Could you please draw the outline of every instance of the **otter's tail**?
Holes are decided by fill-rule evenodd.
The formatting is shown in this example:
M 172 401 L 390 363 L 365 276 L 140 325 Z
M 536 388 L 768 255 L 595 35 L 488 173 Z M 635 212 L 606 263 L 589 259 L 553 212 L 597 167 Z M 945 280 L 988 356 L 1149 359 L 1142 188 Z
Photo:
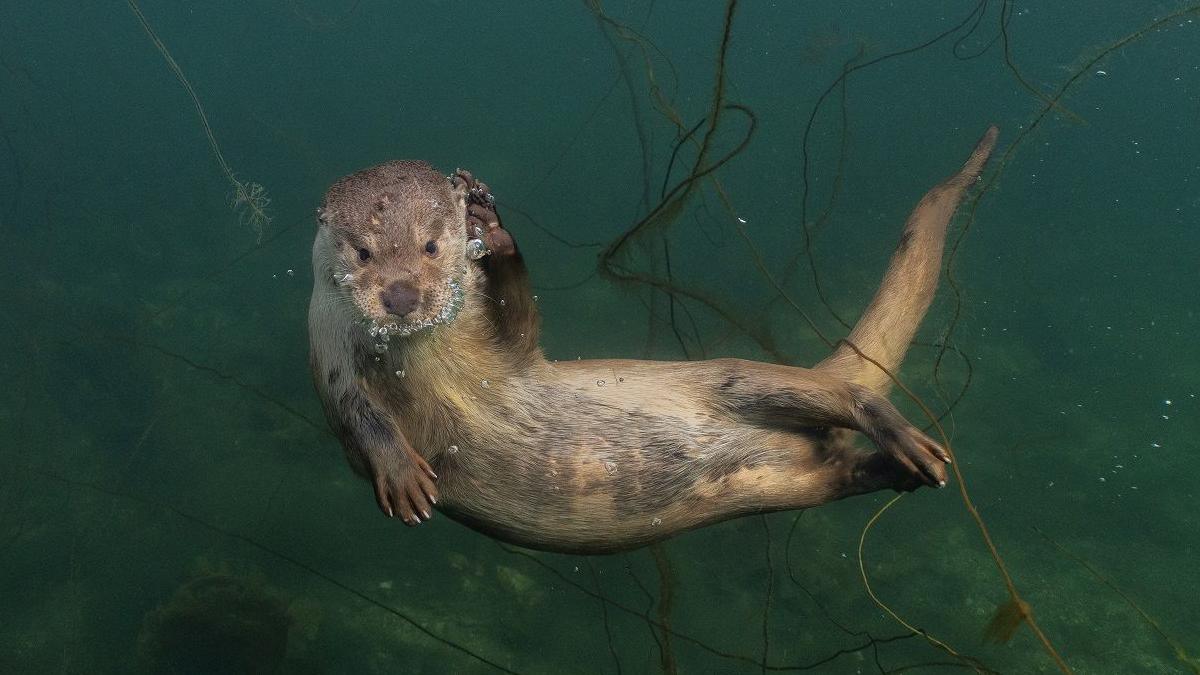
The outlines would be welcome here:
M 994 146 L 999 131 L 992 125 L 980 140 L 971 155 L 959 171 L 929 191 L 917 205 L 907 220 L 901 239 L 874 299 L 847 338 L 863 352 L 894 373 L 899 367 L 910 343 L 931 302 L 938 283 L 947 225 L 968 189 L 978 178 Z M 831 355 L 815 366 L 883 394 L 892 385 L 889 376 L 844 344 L 840 344 Z

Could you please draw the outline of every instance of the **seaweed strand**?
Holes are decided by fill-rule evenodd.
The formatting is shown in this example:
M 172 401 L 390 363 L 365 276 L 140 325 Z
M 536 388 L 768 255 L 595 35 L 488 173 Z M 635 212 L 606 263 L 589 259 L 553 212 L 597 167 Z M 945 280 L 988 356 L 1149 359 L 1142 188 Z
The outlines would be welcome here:
M 954 473 L 962 501 L 981 534 L 987 549 L 1003 580 L 1009 595 L 1009 600 L 998 609 L 988 630 L 989 636 L 1006 639 L 1011 636 L 1011 631 L 1006 636 L 1002 631 L 1009 627 L 1013 630 L 1022 623 L 1029 625 L 1045 651 L 1065 674 L 1072 672 L 1034 619 L 1032 606 L 1021 597 L 1004 561 L 995 544 L 986 525 L 970 497 L 959 463 L 956 458 L 948 436 L 934 413 L 902 382 L 885 366 L 866 354 L 850 340 L 844 339 L 838 342 L 847 346 L 862 358 L 881 370 L 922 412 L 934 425 L 942 441 L 943 447 L 951 458 L 950 467 Z M 860 548 L 870 526 L 896 500 L 893 499 L 871 519 L 860 538 Z
M 231 207 L 236 211 L 240 211 L 243 219 L 255 233 L 257 241 L 261 243 L 264 232 L 272 220 L 266 211 L 270 201 L 263 186 L 255 182 L 239 180 L 225 159 L 209 123 L 201 101 L 184 73 L 150 23 L 134 0 L 125 0 L 139 22 L 142 28 L 164 59 L 169 68 L 186 91 L 191 99 L 204 131 L 211 149 L 222 171 L 232 187 Z
M 951 318 L 947 325 L 944 340 L 948 343 L 956 329 L 962 314 L 963 298 L 961 285 L 955 274 L 957 255 L 963 241 L 975 222 L 982 199 L 999 180 L 1017 150 L 1035 129 L 1039 128 L 1051 112 L 1058 109 L 1057 104 L 1075 85 L 1101 61 L 1116 51 L 1145 37 L 1156 30 L 1186 16 L 1200 14 L 1200 4 L 1193 4 L 1166 15 L 1107 45 L 1086 61 L 1070 75 L 1037 113 L 1029 124 L 1023 126 L 996 164 L 996 168 L 970 202 L 963 225 L 949 247 L 945 269 L 946 279 L 955 299 Z
M 621 661 L 613 641 L 613 637 L 609 617 L 607 603 L 601 600 L 600 605 L 604 630 L 608 649 L 613 661 L 618 675 L 622 673 Z M 592 559 L 588 557 L 587 564 L 594 584 L 596 588 L 597 597 L 604 598 L 603 591 L 601 587 L 599 577 Z
M 774 577 L 774 571 L 771 553 L 771 532 L 766 515 L 760 515 L 759 520 L 762 525 L 764 534 L 764 552 L 767 572 L 761 630 L 762 634 L 762 657 L 763 663 L 762 672 L 766 673 L 767 669 L 766 665 L 769 661 L 770 648 L 769 631 L 769 624 Z
M 934 646 L 959 659 L 968 660 L 945 642 L 935 637 L 927 631 L 913 626 L 877 596 L 869 580 L 864 561 L 864 551 L 866 538 L 870 530 L 883 514 L 902 498 L 905 493 L 899 493 L 894 496 L 872 515 L 864 527 L 860 534 L 857 550 L 857 559 L 861 580 L 870 599 L 882 610 L 898 623 L 915 635 L 921 636 Z
M 673 604 L 675 579 L 664 545 L 660 543 L 656 543 L 651 546 L 651 552 L 659 578 L 659 599 L 657 605 L 658 622 L 664 627 L 661 648 L 661 662 L 663 672 L 669 675 L 674 675 L 678 672 L 671 644 L 670 617 Z
M 647 605 L 642 616 L 659 653 L 659 659 L 664 673 L 674 674 L 674 670 L 668 670 L 667 666 L 669 654 L 665 652 L 663 642 L 660 638 L 655 624 L 650 617 L 650 612 L 655 604 L 654 598 L 646 586 L 634 571 L 628 561 L 628 554 L 625 555 L 627 561 L 625 568 L 627 573 L 646 599 Z

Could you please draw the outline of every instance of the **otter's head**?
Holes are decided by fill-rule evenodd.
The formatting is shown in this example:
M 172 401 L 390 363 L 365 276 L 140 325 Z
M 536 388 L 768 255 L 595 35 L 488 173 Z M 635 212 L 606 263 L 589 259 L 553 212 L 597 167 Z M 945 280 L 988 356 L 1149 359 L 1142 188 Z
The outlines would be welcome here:
M 447 177 L 421 161 L 393 161 L 352 174 L 337 181 L 327 193 L 318 214 L 326 244 L 327 268 L 341 292 L 347 294 L 375 336 L 404 335 L 453 319 L 462 303 L 461 281 L 466 269 L 465 188 L 456 188 Z

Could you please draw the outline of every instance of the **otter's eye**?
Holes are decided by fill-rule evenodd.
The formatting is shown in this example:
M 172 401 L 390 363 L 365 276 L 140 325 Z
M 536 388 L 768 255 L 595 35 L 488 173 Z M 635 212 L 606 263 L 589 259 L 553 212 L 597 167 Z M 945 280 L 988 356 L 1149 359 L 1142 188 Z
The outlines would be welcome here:
M 367 261 L 371 256 L 370 251 L 365 248 L 358 248 L 358 256 L 361 261 Z
M 431 240 L 425 244 L 424 250 L 427 254 L 431 256 L 436 255 L 438 251 L 438 247 L 435 241 Z

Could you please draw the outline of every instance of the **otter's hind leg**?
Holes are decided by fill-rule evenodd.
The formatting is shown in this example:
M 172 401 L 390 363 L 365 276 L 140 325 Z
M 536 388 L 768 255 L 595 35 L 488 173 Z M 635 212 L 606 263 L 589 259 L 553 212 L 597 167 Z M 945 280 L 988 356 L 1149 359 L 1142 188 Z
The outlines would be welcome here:
M 828 452 L 837 458 L 831 465 L 829 480 L 834 500 L 884 490 L 903 492 L 912 491 L 926 484 L 923 480 L 886 453 L 871 452 L 855 446 L 852 433 L 836 432 L 832 436 Z
M 867 388 L 815 370 L 733 359 L 709 361 L 709 367 L 715 366 L 713 392 L 715 403 L 726 412 L 731 413 L 758 427 L 786 430 L 826 428 L 856 431 L 868 437 L 878 448 L 884 460 L 925 485 L 944 486 L 947 478 L 945 465 L 950 459 L 948 453 L 938 444 L 908 422 L 887 399 Z M 835 452 L 833 459 L 838 462 L 841 458 Z

